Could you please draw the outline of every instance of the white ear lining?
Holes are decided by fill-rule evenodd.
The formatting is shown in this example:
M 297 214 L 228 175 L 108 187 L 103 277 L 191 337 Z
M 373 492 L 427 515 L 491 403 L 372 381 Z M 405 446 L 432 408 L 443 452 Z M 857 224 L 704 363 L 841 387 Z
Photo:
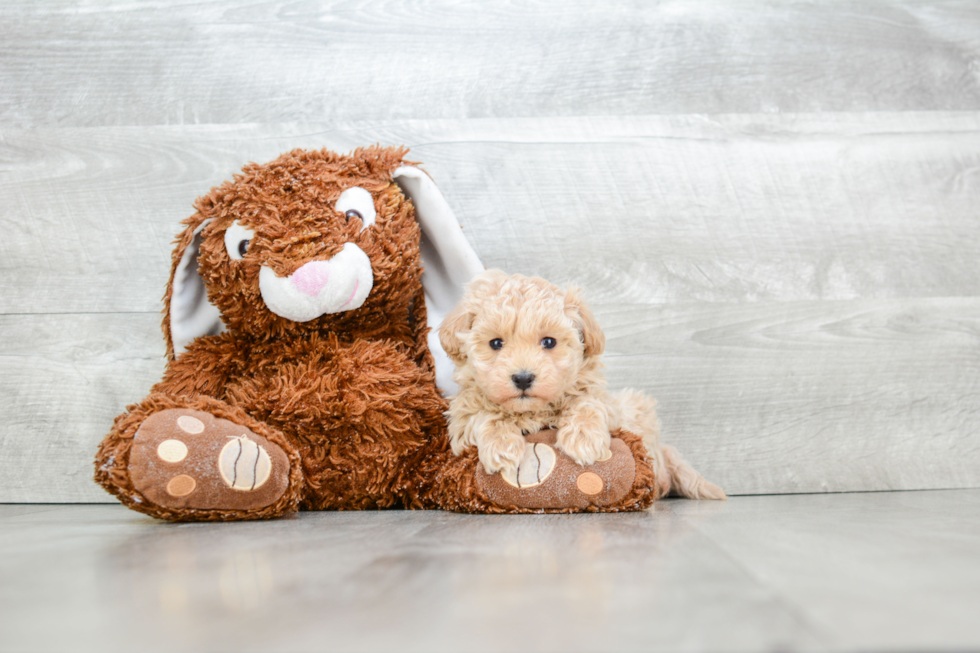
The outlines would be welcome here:
M 429 328 L 428 344 L 436 364 L 437 385 L 445 396 L 452 396 L 458 392 L 458 386 L 452 379 L 455 366 L 443 349 L 438 337 L 438 330 L 446 316 L 462 298 L 465 284 L 485 269 L 479 258 L 466 239 L 452 209 L 430 177 L 414 166 L 402 166 L 393 173 L 393 178 L 414 205 L 421 230 L 420 249 L 423 269 L 422 280 Z M 198 259 L 203 230 L 211 220 L 206 220 L 194 230 L 192 242 L 187 246 L 175 271 L 170 306 L 170 322 L 172 342 L 175 356 L 184 352 L 191 341 L 203 335 L 215 335 L 225 330 L 219 310 L 208 301 L 205 286 L 198 272 Z
M 437 385 L 445 396 L 455 395 L 459 388 L 452 378 L 455 367 L 439 343 L 438 330 L 445 317 L 463 297 L 464 285 L 484 270 L 484 266 L 466 239 L 450 206 L 429 176 L 414 166 L 402 166 L 393 172 L 393 178 L 408 198 L 412 200 L 416 210 L 416 217 L 421 229 L 421 257 L 424 268 L 422 278 L 427 314 L 427 323 L 431 330 L 428 337 L 429 348 L 435 360 Z
M 185 249 L 175 271 L 170 302 L 170 326 L 173 349 L 176 356 L 184 352 L 191 341 L 202 335 L 215 335 L 223 331 L 225 327 L 221 319 L 219 310 L 208 301 L 206 290 L 198 271 L 198 256 L 203 238 L 201 234 L 206 225 L 211 223 L 210 218 L 194 229 L 192 241 Z

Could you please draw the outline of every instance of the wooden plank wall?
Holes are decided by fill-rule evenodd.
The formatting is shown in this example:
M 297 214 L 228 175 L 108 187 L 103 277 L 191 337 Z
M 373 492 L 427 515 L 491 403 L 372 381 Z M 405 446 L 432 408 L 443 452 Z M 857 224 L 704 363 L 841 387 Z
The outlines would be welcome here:
M 980 5 L 970 2 L 637 2 L 485 3 L 474 2 L 174 3 L 6 2 L 0 9 L 0 502 L 78 502 L 110 500 L 90 479 L 92 454 L 116 413 L 145 394 L 164 368 L 158 315 L 173 237 L 195 198 L 250 161 L 263 161 L 293 147 L 347 149 L 370 143 L 408 144 L 443 190 L 486 265 L 582 285 L 607 331 L 610 384 L 643 388 L 659 398 L 664 432 L 705 474 L 735 494 L 973 487 L 980 485 L 980 224 Z

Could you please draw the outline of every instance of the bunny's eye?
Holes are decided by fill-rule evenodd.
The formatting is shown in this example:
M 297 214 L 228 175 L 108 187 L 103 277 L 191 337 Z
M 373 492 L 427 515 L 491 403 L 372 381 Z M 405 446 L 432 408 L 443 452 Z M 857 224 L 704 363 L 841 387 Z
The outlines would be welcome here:
M 236 221 L 225 231 L 224 239 L 226 251 L 231 259 L 236 260 L 242 260 L 248 251 L 251 241 L 254 237 L 254 233 L 252 230 L 242 226 Z
M 374 204 L 374 199 L 370 192 L 360 187 L 352 187 L 343 191 L 337 201 L 335 208 L 339 213 L 343 214 L 348 222 L 355 218 L 360 219 L 362 224 L 361 229 L 363 230 L 376 223 L 376 212 Z
M 551 349 L 555 347 L 557 343 L 556 339 L 549 337 L 544 337 L 541 341 L 541 346 L 545 349 Z
M 495 338 L 489 342 L 489 345 L 494 351 L 502 349 L 503 345 L 503 341 L 499 338 Z

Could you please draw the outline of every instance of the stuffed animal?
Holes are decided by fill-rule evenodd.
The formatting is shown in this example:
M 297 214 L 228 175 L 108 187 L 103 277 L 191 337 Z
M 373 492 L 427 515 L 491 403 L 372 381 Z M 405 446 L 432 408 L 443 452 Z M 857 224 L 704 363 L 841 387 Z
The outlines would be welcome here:
M 499 475 L 486 475 L 472 451 L 455 456 L 449 448 L 443 393 L 453 395 L 452 364 L 441 347 L 435 330 L 461 297 L 464 284 L 483 269 L 437 186 L 414 164 L 404 160 L 407 149 L 368 147 L 343 156 L 329 151 L 292 151 L 265 165 L 248 164 L 241 173 L 198 200 L 174 251 L 163 319 L 169 365 L 148 396 L 118 417 L 100 447 L 95 462 L 97 482 L 131 508 L 159 518 L 178 521 L 270 518 L 300 509 L 438 508 L 474 512 L 522 512 L 642 509 L 654 500 L 656 481 L 639 436 L 621 433 L 623 462 L 614 473 L 617 497 L 588 495 L 558 474 L 533 495 L 504 491 Z

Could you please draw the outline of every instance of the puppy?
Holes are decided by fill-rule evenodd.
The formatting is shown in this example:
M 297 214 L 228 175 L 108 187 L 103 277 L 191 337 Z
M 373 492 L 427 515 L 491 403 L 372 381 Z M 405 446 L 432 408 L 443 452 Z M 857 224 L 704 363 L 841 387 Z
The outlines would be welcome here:
M 610 431 L 621 428 L 642 436 L 660 481 L 659 496 L 672 492 L 689 498 L 726 499 L 722 489 L 701 477 L 672 447 L 660 445 L 654 400 L 629 389 L 614 394 L 607 392 L 600 357 L 605 345 L 605 336 L 576 288 L 562 289 L 542 279 L 490 270 L 471 280 L 461 303 L 447 316 L 439 331 L 441 346 L 458 367 L 454 377 L 461 390 L 451 401 L 448 416 L 452 450 L 457 454 L 475 445 L 486 473 L 514 473 L 524 453 L 526 435 L 548 427 L 556 429 L 557 446 L 581 466 L 610 457 Z

